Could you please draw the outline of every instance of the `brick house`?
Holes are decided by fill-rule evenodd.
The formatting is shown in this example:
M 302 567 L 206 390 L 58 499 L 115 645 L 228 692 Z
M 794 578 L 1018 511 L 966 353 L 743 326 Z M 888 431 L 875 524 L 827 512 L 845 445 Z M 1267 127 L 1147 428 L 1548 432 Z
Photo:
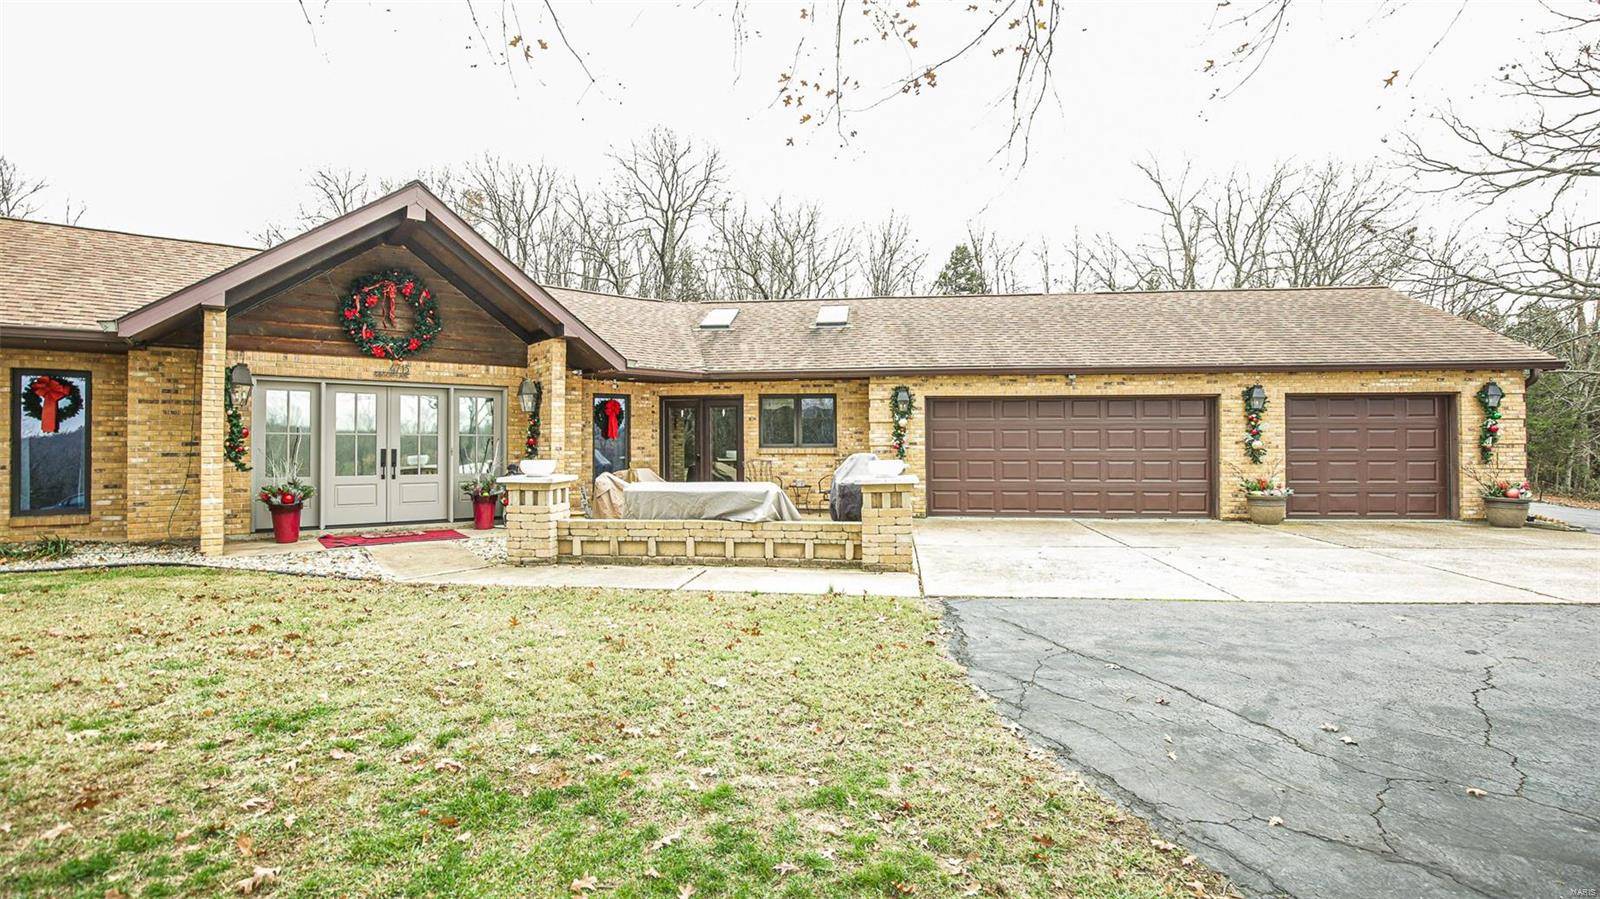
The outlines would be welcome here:
M 0 271 L 9 301 L 0 309 L 6 423 L 0 449 L 0 541 L 56 534 L 84 540 L 198 540 L 205 552 L 267 525 L 254 495 L 264 477 L 292 472 L 319 486 L 305 522 L 322 527 L 459 519 L 469 515 L 457 479 L 522 456 L 531 418 L 522 397 L 539 387 L 537 451 L 586 484 L 598 471 L 649 466 L 670 479 L 777 479 L 804 507 L 821 508 L 828 475 L 852 451 L 893 452 L 893 394 L 907 387 L 914 409 L 905 426 L 906 460 L 919 479 L 916 514 L 1242 516 L 1241 475 L 1287 473 L 1295 516 L 1481 517 L 1475 480 L 1524 470 L 1524 385 L 1559 359 L 1380 287 L 678 303 L 539 286 L 422 186 L 416 183 L 266 251 L 14 220 L 0 220 Z M 385 351 L 422 332 L 412 298 L 351 309 L 355 281 L 389 271 L 431 295 L 439 328 L 398 361 Z M 254 385 L 241 419 L 249 429 L 249 472 L 226 462 L 228 373 L 244 365 Z M 1492 382 L 1504 396 L 1491 461 L 1479 461 L 1485 417 L 1477 394 Z M 1245 453 L 1247 391 L 1261 387 L 1260 464 Z M 372 323 L 371 340 L 353 340 L 349 323 Z

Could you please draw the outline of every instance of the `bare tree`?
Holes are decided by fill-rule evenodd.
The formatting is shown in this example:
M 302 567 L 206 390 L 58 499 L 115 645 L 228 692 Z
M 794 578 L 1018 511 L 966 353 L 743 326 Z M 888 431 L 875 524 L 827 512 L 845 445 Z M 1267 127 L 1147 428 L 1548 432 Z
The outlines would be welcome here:
M 627 151 L 611 156 L 617 168 L 616 196 L 629 216 L 628 223 L 635 237 L 648 247 L 648 266 L 641 274 L 639 288 L 649 296 L 678 299 L 688 296 L 682 289 L 683 254 L 699 222 L 709 216 L 720 197 L 723 180 L 721 157 L 716 149 L 704 149 L 664 128 L 656 128 L 642 141 L 633 142 Z
M 568 262 L 555 251 L 564 246 L 560 178 L 554 170 L 543 164 L 513 162 L 488 154 L 465 165 L 458 174 L 446 170 L 436 179 L 435 190 L 472 226 L 496 245 L 507 258 L 540 280 L 563 284 Z
M 866 233 L 863 265 L 866 293 L 871 296 L 915 295 L 920 288 L 922 274 L 928 254 L 921 249 L 911 230 L 909 220 L 891 212 L 889 216 Z
M 353 211 L 368 202 L 371 197 L 368 174 L 347 168 L 327 167 L 314 170 L 307 180 L 306 187 L 310 195 L 309 201 L 299 204 L 292 229 L 294 233 L 299 233 Z M 270 222 L 251 235 L 257 242 L 268 247 L 281 243 L 293 235 L 285 226 Z M 380 184 L 380 190 L 388 186 Z
M 967 245 L 971 251 L 978 270 L 989 292 L 999 294 L 1021 292 L 1026 286 L 1018 270 L 1017 264 L 1026 246 L 1024 242 L 1008 240 L 980 223 L 972 222 L 967 225 Z
M 0 216 L 11 218 L 29 218 L 38 211 L 36 196 L 47 187 L 47 181 L 43 178 L 31 178 L 23 174 L 15 163 L 0 155 Z
M 857 255 L 854 235 L 845 230 L 827 227 L 817 204 L 802 204 L 786 207 L 781 198 L 754 214 L 747 205 L 725 205 L 714 217 L 715 240 L 709 249 L 710 267 L 717 276 L 718 296 L 730 299 L 772 299 L 838 296 L 846 293 Z

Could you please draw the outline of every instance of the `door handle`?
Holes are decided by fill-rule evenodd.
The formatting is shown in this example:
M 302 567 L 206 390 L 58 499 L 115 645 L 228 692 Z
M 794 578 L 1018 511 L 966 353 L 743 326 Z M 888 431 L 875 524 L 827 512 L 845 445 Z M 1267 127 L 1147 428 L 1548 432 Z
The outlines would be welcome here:
M 379 472 L 380 480 L 387 479 L 387 469 L 386 467 L 387 453 L 386 449 L 380 447 L 378 452 Z
M 391 478 L 398 479 L 398 460 L 397 456 L 398 452 L 397 448 L 390 448 L 390 474 Z

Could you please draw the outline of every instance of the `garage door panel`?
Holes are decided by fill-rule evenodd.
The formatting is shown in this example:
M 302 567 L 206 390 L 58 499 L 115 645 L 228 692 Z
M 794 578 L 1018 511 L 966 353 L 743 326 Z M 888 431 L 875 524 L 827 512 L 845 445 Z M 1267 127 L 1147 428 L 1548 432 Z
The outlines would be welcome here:
M 1286 400 L 1286 435 L 1285 468 L 1289 485 L 1296 491 L 1288 506 L 1291 516 L 1374 517 L 1441 517 L 1449 514 L 1449 488 L 1446 461 L 1448 402 L 1439 396 L 1373 395 L 1292 396 Z
M 928 460 L 930 513 L 939 514 L 1209 515 L 1212 504 L 1212 402 L 1202 398 L 1117 397 L 1099 398 L 931 398 L 928 404 L 930 437 Z

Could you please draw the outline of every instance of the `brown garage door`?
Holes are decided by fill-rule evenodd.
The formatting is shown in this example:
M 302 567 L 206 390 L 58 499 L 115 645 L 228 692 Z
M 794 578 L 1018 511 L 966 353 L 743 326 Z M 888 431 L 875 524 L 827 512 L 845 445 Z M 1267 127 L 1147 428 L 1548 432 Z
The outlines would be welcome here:
M 928 512 L 973 515 L 1204 516 L 1211 514 L 1211 401 L 1204 398 L 1053 398 L 930 398 L 928 402 Z
M 1448 399 L 1437 396 L 1372 395 L 1289 396 L 1286 401 L 1287 481 L 1295 492 L 1288 505 L 1291 516 L 1344 516 L 1440 518 L 1451 515 L 1447 459 Z

